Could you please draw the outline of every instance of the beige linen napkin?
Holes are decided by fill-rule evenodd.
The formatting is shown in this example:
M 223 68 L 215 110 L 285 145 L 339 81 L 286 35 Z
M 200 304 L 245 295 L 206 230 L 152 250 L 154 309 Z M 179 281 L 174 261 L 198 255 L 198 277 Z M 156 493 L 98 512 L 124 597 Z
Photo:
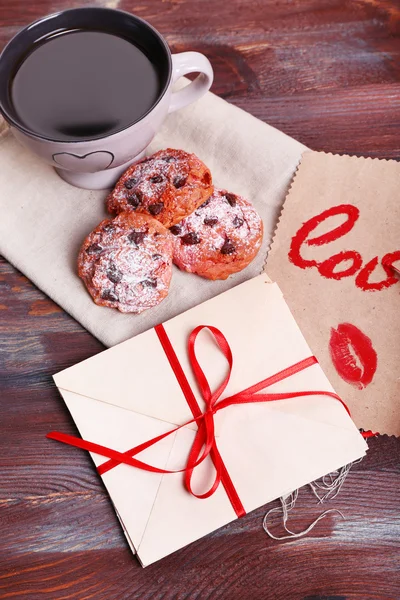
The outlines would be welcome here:
M 252 201 L 263 218 L 265 230 L 263 244 L 258 256 L 248 268 L 224 281 L 213 282 L 174 269 L 169 295 L 159 306 L 140 315 L 129 315 L 95 305 L 77 275 L 76 260 L 79 248 L 86 235 L 105 217 L 104 202 L 107 192 L 81 190 L 71 186 L 60 179 L 54 170 L 22 147 L 9 132 L 0 133 L 0 251 L 3 256 L 106 345 L 111 346 L 146 330 L 260 273 L 263 267 L 279 213 L 292 178 L 305 147 L 298 142 L 211 93 L 207 93 L 200 101 L 169 116 L 149 149 L 149 153 L 165 147 L 173 147 L 196 153 L 210 168 L 216 185 L 242 195 Z

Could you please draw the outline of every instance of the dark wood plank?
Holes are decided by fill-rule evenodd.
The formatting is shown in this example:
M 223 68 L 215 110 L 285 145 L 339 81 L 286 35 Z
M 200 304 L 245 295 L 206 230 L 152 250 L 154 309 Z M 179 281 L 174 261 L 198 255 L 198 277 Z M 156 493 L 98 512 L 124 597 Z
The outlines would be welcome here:
M 0 263 L 0 431 L 2 446 L 0 461 L 0 598 L 27 600 L 88 600 L 139 600 L 218 599 L 291 600 L 400 599 L 399 515 L 400 511 L 400 439 L 384 436 L 372 439 L 367 457 L 353 468 L 338 498 L 328 505 L 344 512 L 346 521 L 333 514 L 322 520 L 308 537 L 294 542 L 272 542 L 260 527 L 267 508 L 260 509 L 143 571 L 130 552 L 106 493 L 86 453 L 47 441 L 44 434 L 54 428 L 76 434 L 75 427 L 51 380 L 51 374 L 100 351 L 103 346 L 2 259 Z M 216 71 L 213 91 L 313 148 L 321 150 L 400 159 L 400 6 L 397 0 L 256 0 L 223 2 L 187 0 L 145 0 L 139 4 L 130 0 L 98 0 L 95 4 L 124 8 L 150 20 L 166 37 L 174 51 L 200 50 L 209 56 Z M 61 0 L 0 0 L 0 48 L 25 24 L 43 14 L 67 7 Z M 290 522 L 295 531 L 306 527 L 322 510 L 308 490 L 303 490 Z

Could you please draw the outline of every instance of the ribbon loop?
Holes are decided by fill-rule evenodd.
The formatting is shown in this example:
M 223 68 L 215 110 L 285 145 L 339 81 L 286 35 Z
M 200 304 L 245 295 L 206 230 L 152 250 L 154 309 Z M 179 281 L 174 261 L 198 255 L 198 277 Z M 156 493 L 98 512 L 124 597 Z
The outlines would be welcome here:
M 229 382 L 233 364 L 233 356 L 228 342 L 220 330 L 212 326 L 198 326 L 192 332 L 189 337 L 188 344 L 188 352 L 189 358 L 193 371 L 206 406 L 206 410 L 203 414 L 203 420 L 198 423 L 198 428 L 189 457 L 184 479 L 186 489 L 194 496 L 202 499 L 210 497 L 218 488 L 222 480 L 222 460 L 217 449 L 215 437 L 215 433 L 214 416 L 218 409 L 217 404 L 218 400 L 225 390 Z M 228 362 L 228 372 L 224 379 L 215 392 L 212 392 L 203 370 L 198 361 L 195 350 L 195 346 L 198 335 L 203 329 L 207 329 L 212 335 L 218 346 Z M 193 464 L 198 460 L 202 448 L 207 452 L 211 454 L 211 459 L 216 470 L 214 482 L 210 489 L 206 492 L 202 494 L 197 494 L 193 492 L 192 485 L 192 478 L 194 470 Z
M 229 382 L 233 364 L 233 358 L 231 349 L 225 337 L 220 330 L 212 326 L 206 326 L 202 325 L 195 328 L 189 336 L 188 345 L 188 354 L 191 365 L 200 390 L 207 407 L 213 407 L 226 388 Z M 216 391 L 212 393 L 207 379 L 197 359 L 195 349 L 195 345 L 198 334 L 204 329 L 208 329 L 214 338 L 218 346 L 225 357 L 228 363 L 229 368 L 226 376 Z

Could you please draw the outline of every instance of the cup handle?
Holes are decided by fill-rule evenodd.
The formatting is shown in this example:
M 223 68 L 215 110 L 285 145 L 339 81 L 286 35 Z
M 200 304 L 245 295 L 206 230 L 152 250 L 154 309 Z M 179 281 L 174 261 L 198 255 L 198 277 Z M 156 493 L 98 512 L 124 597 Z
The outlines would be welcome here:
M 195 101 L 205 94 L 211 86 L 213 81 L 213 70 L 210 62 L 203 54 L 196 52 L 185 52 L 172 55 L 172 85 L 181 77 L 189 73 L 198 72 L 199 74 L 194 81 L 182 89 L 172 93 L 170 105 L 169 109 L 169 113 L 173 112 Z

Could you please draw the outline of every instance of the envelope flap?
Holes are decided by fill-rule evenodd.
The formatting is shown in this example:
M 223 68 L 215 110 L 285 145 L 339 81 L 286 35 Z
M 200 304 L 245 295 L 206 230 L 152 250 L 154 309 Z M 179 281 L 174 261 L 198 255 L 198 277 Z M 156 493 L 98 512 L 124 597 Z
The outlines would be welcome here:
M 153 329 L 124 342 L 54 375 L 54 381 L 61 391 L 65 390 L 118 407 L 174 424 L 179 425 L 191 419 L 192 415 L 179 385 L 166 357 L 155 331 Z
M 84 403 L 82 397 L 69 391 L 61 390 L 65 402 L 83 438 L 118 451 L 123 452 L 170 429 L 170 424 L 130 411 L 88 398 Z M 162 474 L 152 473 L 121 464 L 103 474 L 102 478 L 115 507 L 118 517 L 123 524 L 129 543 L 135 547 L 139 544 L 147 525 L 162 479 Z M 166 468 L 168 459 L 174 443 L 175 433 L 140 454 L 140 459 L 159 468 Z M 91 452 L 92 458 L 96 466 L 107 462 L 107 458 Z

